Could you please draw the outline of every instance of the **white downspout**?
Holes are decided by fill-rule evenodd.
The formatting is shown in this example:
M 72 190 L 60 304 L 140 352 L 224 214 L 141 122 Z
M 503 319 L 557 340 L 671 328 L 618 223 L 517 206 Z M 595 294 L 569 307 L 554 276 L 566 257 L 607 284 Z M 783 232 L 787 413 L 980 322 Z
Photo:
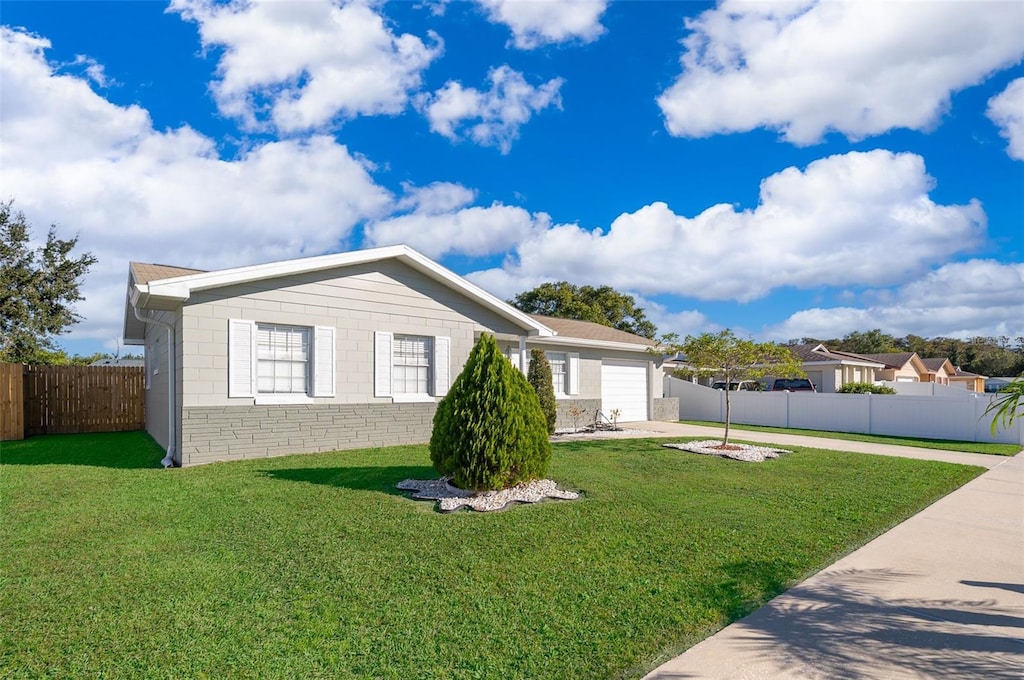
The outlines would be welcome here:
M 176 379 L 175 368 L 175 357 L 176 351 L 174 325 L 165 321 L 151 317 L 141 315 L 138 309 L 132 306 L 133 313 L 138 320 L 146 324 L 155 324 L 166 329 L 168 340 L 168 443 L 166 456 L 160 461 L 164 468 L 174 467 L 174 459 L 176 436 L 175 397 L 175 383 Z

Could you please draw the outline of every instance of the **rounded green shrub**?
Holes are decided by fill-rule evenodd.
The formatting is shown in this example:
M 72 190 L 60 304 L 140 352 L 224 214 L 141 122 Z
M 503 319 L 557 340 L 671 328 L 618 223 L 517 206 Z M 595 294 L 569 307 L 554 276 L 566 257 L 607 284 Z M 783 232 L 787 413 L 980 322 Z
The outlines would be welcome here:
M 878 385 L 868 382 L 849 382 L 837 389 L 837 393 L 861 393 L 884 394 L 896 394 L 896 390 L 891 387 L 882 385 Z
M 494 337 L 484 333 L 471 352 L 464 368 L 452 385 L 448 394 L 438 405 L 429 446 L 432 463 L 440 474 L 451 477 L 454 485 L 460 488 L 479 491 L 507 488 L 528 480 L 545 477 L 551 452 L 545 417 L 536 393 L 523 375 L 501 352 Z
M 547 423 L 547 432 L 552 435 L 555 431 L 557 416 L 557 404 L 554 391 L 551 367 L 544 352 L 538 349 L 530 349 L 530 364 L 527 375 L 527 380 L 536 392 Z

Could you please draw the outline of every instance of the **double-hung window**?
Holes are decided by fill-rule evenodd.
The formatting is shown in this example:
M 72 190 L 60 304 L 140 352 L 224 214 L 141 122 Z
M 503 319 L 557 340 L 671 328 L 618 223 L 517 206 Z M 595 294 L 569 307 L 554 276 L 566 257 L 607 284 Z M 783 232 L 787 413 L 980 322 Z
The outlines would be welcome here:
M 276 403 L 301 401 L 313 397 L 333 397 L 335 393 L 336 372 L 335 361 L 335 328 L 322 326 L 311 327 L 264 323 L 234 319 L 229 321 L 228 373 L 228 397 L 255 397 L 257 403 Z
M 257 324 L 257 391 L 261 394 L 307 394 L 309 385 L 310 333 L 309 327 Z
M 392 386 L 394 394 L 416 394 L 425 396 L 430 394 L 430 369 L 432 353 L 432 338 L 424 336 L 416 336 L 395 334 L 393 338 L 392 360 L 393 364 Z
M 562 352 L 547 352 L 546 355 L 551 368 L 553 387 L 556 395 L 564 395 L 569 393 L 567 378 L 567 360 L 566 353 Z
M 374 335 L 374 376 L 373 393 L 375 397 L 389 397 L 395 402 L 431 401 L 436 397 L 446 396 L 449 387 L 451 367 L 451 338 L 447 336 L 425 336 L 376 331 Z

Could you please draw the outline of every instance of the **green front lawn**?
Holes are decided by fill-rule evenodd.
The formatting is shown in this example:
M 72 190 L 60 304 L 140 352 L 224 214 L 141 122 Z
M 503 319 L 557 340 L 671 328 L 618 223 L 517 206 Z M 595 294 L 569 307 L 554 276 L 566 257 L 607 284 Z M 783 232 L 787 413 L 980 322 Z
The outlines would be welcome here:
M 731 430 L 748 430 L 856 441 L 972 453 L 1011 456 L 1021 451 L 1021 445 L 989 442 L 974 442 L 950 440 L 915 438 L 814 430 L 731 423 Z M 685 420 L 680 422 L 686 424 L 724 428 L 723 423 L 716 421 Z
M 807 449 L 764 464 L 741 463 L 662 448 L 658 439 L 567 443 L 555 446 L 550 476 L 584 494 L 582 501 L 545 503 L 492 514 L 438 514 L 429 502 L 410 500 L 393 487 L 405 477 L 433 477 L 426 446 L 412 446 L 237 462 L 180 470 L 154 469 L 163 453 L 142 433 L 42 437 L 0 444 L 0 552 L 2 556 L 0 676 L 75 677 L 635 678 L 979 474 L 978 467 Z

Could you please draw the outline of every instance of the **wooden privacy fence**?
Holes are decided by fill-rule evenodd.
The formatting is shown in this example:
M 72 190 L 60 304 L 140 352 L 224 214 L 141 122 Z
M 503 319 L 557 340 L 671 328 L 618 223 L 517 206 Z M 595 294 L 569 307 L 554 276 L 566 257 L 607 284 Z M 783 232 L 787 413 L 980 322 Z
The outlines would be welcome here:
M 22 439 L 24 435 L 23 367 L 19 364 L 0 364 L 0 441 Z
M 25 366 L 5 364 L 0 372 L 0 395 L 12 395 L 9 409 L 6 399 L 0 407 L 4 423 L 2 430 L 3 439 L 16 439 L 37 434 L 67 434 L 139 430 L 145 427 L 144 369 L 140 367 Z M 20 422 L 16 410 L 19 383 L 21 389 Z

